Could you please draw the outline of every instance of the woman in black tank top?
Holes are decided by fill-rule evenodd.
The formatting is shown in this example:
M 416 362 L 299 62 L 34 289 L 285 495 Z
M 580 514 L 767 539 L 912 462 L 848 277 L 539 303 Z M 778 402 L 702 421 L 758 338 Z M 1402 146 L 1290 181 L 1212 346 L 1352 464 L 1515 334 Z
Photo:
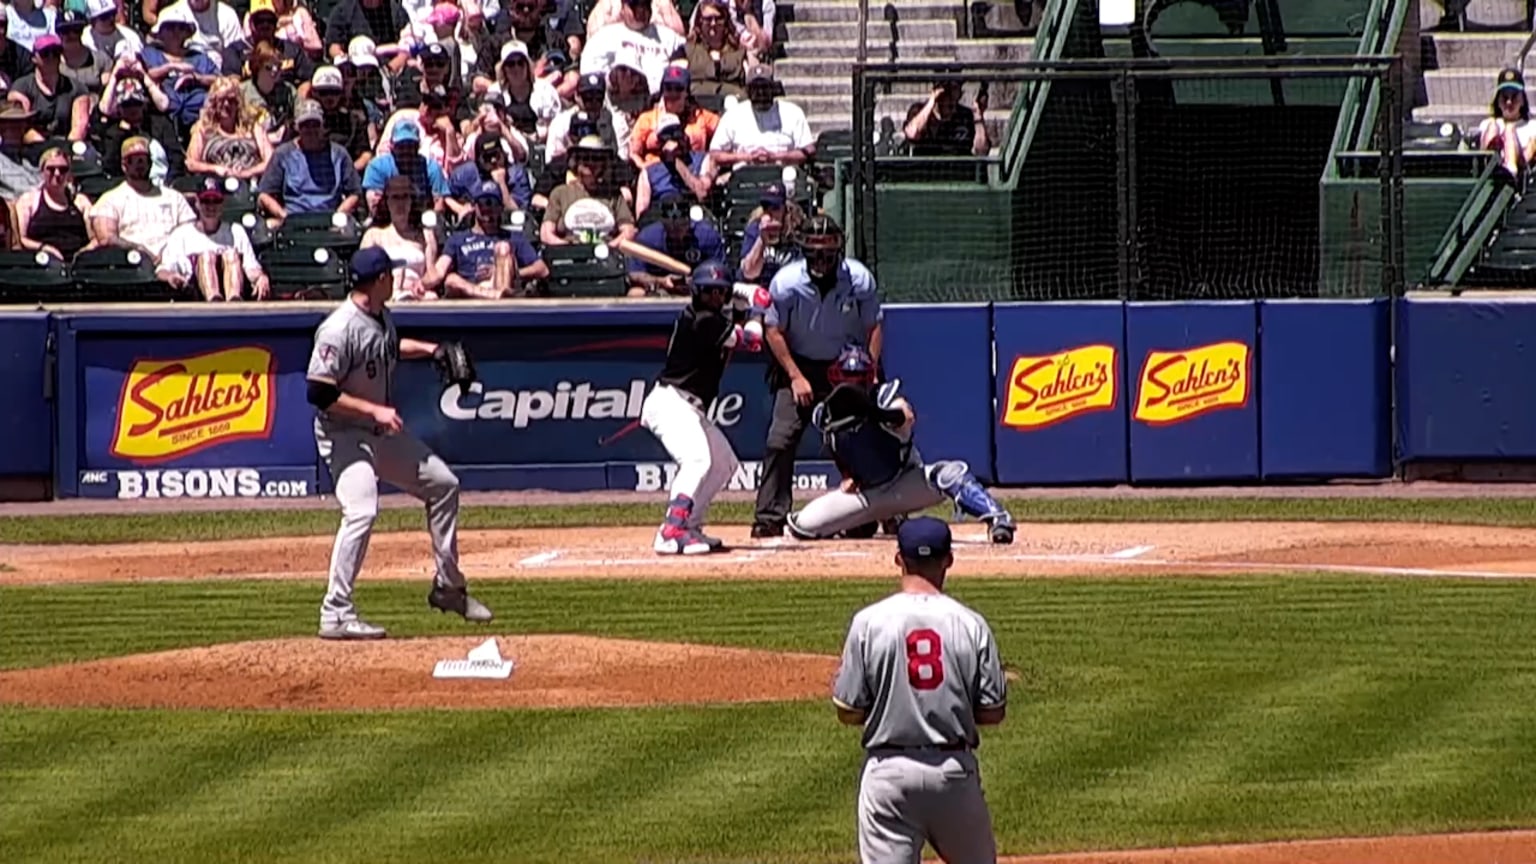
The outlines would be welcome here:
M 21 195 L 16 202 L 19 241 L 22 248 L 43 251 L 68 261 L 92 241 L 86 216 L 90 200 L 74 190 L 69 158 L 61 148 L 52 148 L 44 153 L 39 163 L 43 176 L 42 186 Z

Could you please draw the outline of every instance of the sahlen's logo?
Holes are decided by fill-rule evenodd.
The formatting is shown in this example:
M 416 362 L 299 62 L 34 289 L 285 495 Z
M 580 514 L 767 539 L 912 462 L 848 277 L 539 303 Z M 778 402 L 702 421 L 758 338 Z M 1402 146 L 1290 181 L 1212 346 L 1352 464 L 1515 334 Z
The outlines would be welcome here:
M 110 451 L 113 456 L 139 463 L 153 463 L 192 453 L 221 443 L 269 437 L 276 408 L 273 393 L 276 360 L 268 349 L 256 346 L 241 346 L 173 360 L 136 360 L 125 378 L 118 406 L 115 431 Z
M 1245 407 L 1250 399 L 1250 347 L 1243 342 L 1227 341 L 1179 351 L 1152 351 L 1147 354 L 1141 370 L 1138 392 L 1133 416 L 1138 421 L 1155 426 L 1181 422 L 1215 410 Z
M 1001 421 L 1005 426 L 1021 429 L 1045 427 L 1084 413 L 1113 409 L 1118 399 L 1117 351 L 1112 345 L 1096 344 L 1070 348 L 1052 355 L 1016 357 L 1012 366 Z

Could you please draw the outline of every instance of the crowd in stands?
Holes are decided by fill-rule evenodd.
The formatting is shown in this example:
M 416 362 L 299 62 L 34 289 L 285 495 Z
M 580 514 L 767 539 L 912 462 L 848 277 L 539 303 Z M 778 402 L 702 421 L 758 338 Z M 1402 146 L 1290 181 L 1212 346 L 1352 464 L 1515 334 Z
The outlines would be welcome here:
M 549 293 L 560 265 L 579 259 L 618 269 L 615 297 L 679 294 L 687 289 L 676 273 L 623 251 L 638 244 L 689 265 L 714 257 L 727 261 L 744 281 L 764 283 L 796 253 L 790 237 L 818 193 L 808 170 L 817 150 L 807 119 L 775 79 L 774 0 L 258 0 L 15 0 L 0 13 L 0 250 L 70 263 L 124 254 L 191 299 L 244 300 L 310 295 L 281 268 L 344 259 L 360 247 L 381 246 L 396 263 L 397 301 L 536 296 Z M 938 114 L 965 122 L 946 101 Z

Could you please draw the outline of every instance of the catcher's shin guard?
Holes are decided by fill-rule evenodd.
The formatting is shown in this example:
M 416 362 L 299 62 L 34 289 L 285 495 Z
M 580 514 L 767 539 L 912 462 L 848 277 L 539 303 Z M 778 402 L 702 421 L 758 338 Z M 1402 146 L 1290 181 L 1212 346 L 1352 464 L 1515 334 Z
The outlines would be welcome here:
M 951 498 L 955 502 L 957 515 L 963 514 L 990 524 L 992 528 L 990 535 L 994 543 L 1011 543 L 1013 538 L 1013 521 L 1010 514 L 996 501 L 970 472 L 966 462 L 955 460 L 935 463 L 927 468 L 929 482 L 940 492 Z

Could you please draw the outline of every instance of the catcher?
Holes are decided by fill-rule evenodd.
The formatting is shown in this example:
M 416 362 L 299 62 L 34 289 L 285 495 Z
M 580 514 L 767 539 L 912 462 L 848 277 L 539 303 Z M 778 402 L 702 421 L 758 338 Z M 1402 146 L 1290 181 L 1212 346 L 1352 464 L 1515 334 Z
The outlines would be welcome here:
M 894 380 L 875 386 L 876 367 L 867 349 L 856 345 L 846 347 L 827 373 L 833 388 L 827 398 L 813 408 L 812 420 L 844 477 L 840 488 L 821 495 L 787 518 L 789 534 L 801 539 L 825 539 L 872 522 L 899 519 L 949 499 L 956 504 L 956 515 L 964 514 L 988 523 L 991 542 L 1005 544 L 1013 542 L 1015 529 L 1012 517 L 981 485 L 963 461 L 951 460 L 925 465 L 912 439 L 915 416 L 909 403 L 899 395 L 900 380 Z
M 320 638 L 349 640 L 384 638 L 386 630 L 361 619 L 352 601 L 353 589 L 364 559 L 378 508 L 378 480 L 383 480 L 425 502 L 436 567 L 434 584 L 427 597 L 428 606 L 477 622 L 490 622 L 493 613 L 469 595 L 458 561 L 457 532 L 460 481 L 445 463 L 404 427 L 401 417 L 392 404 L 394 370 L 398 359 L 432 359 L 447 384 L 466 387 L 475 380 L 475 369 L 461 345 L 400 338 L 385 304 L 393 292 L 393 262 L 381 247 L 358 250 L 350 263 L 352 292 L 318 327 L 307 375 L 308 401 L 316 407 L 315 435 L 319 454 L 328 466 L 343 515 L 330 560 L 328 589 L 320 609 Z

